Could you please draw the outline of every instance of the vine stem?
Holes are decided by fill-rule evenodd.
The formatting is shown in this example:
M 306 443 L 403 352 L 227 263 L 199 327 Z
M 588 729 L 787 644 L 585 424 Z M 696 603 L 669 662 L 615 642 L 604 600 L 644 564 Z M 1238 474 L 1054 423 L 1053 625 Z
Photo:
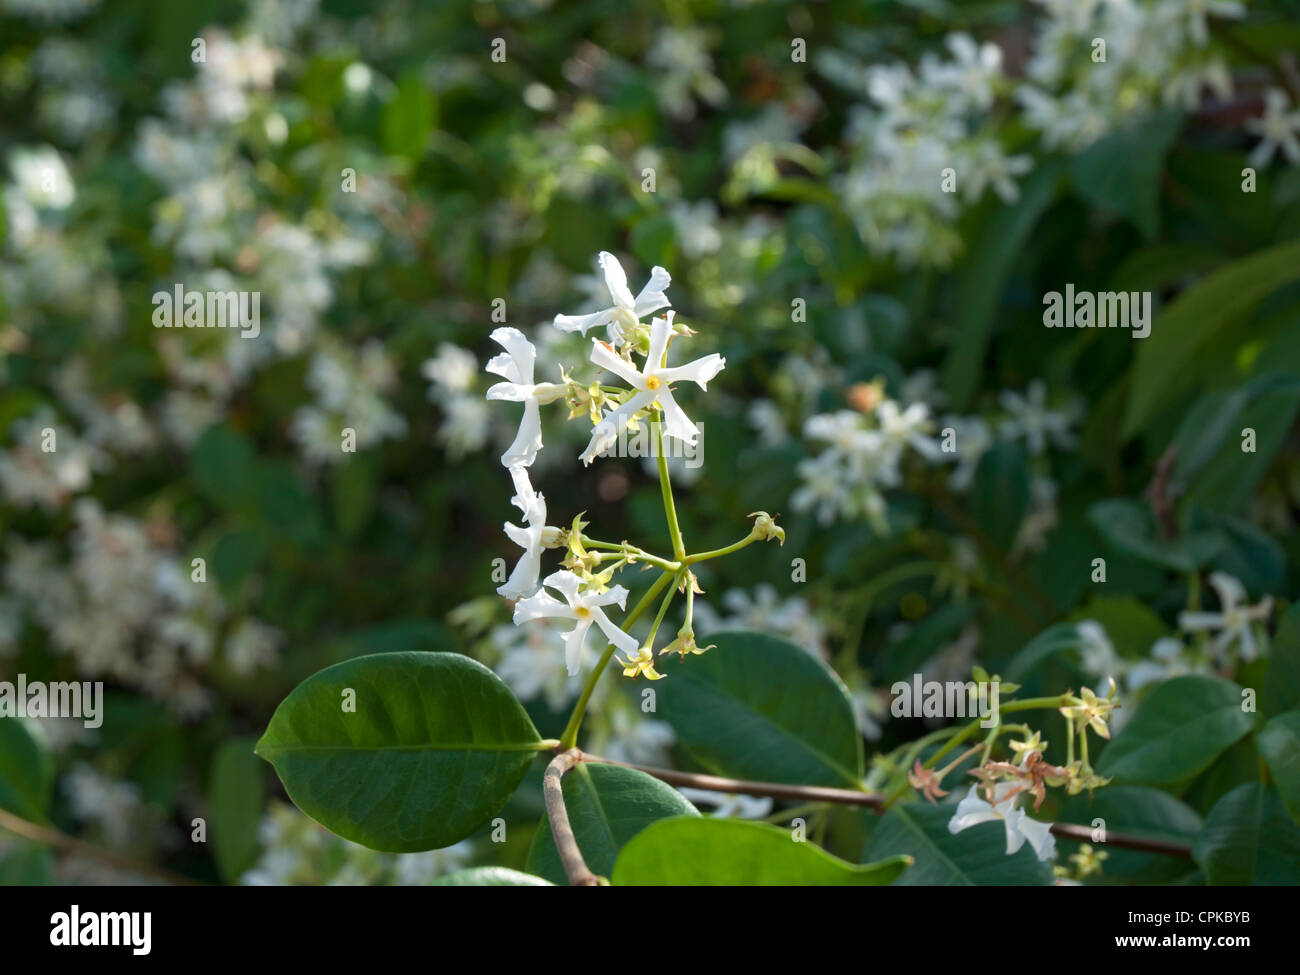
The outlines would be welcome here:
M 0 808 L 0 828 L 33 842 L 51 847 L 66 853 L 91 859 L 123 871 L 153 877 L 175 885 L 196 885 L 200 882 L 150 864 L 136 862 L 105 849 L 66 834 L 56 829 L 35 823 Z
M 567 813 L 562 790 L 563 776 L 583 760 L 582 753 L 574 747 L 561 752 L 549 763 L 544 774 L 543 791 L 548 820 L 559 856 L 569 882 L 573 886 L 599 886 L 602 882 L 587 866 L 578 845 Z
M 848 789 L 742 780 L 711 775 L 656 768 L 617 761 L 573 750 L 577 755 L 576 761 L 620 766 L 643 772 L 671 785 L 692 787 L 719 792 L 815 802 L 831 802 L 883 811 L 887 800 L 884 795 Z M 1107 831 L 1104 845 L 1190 858 L 1190 847 L 1186 844 Z M 1057 822 L 1050 825 L 1054 835 L 1082 842 L 1092 842 L 1092 829 L 1081 825 Z

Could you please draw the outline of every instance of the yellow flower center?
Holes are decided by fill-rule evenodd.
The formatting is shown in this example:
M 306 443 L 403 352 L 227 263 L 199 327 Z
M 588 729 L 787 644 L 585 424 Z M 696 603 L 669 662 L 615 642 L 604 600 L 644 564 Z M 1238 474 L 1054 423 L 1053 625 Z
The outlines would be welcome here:
M 591 617 L 591 611 L 588 607 L 580 606 L 574 610 L 576 618 L 585 619 Z
M 646 389 L 652 391 L 660 389 L 663 384 L 661 379 L 656 376 L 649 376 L 646 380 Z

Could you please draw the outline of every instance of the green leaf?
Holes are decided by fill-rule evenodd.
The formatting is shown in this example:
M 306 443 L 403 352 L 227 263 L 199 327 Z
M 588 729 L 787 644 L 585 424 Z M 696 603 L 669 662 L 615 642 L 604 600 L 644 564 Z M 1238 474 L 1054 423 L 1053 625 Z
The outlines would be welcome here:
M 1050 885 L 1053 881 L 1051 864 L 1038 859 L 1028 843 L 1011 856 L 1006 854 L 1005 827 L 1000 823 L 983 823 L 955 834 L 949 833 L 948 824 L 957 808 L 953 802 L 935 806 L 922 801 L 894 805 L 873 830 L 863 857 L 870 860 L 905 854 L 915 857 L 915 863 L 899 880 L 899 886 L 1012 885 Z
M 1058 817 L 1059 821 L 1078 824 L 1093 828 L 1099 819 L 1107 832 L 1121 832 L 1146 838 L 1182 843 L 1190 846 L 1202 829 L 1202 820 L 1193 808 L 1168 793 L 1152 787 L 1111 785 L 1090 794 L 1085 793 L 1067 799 Z M 1099 882 L 1115 881 L 1149 883 L 1163 883 L 1180 877 L 1188 873 L 1189 863 L 1181 857 L 1129 850 L 1094 842 L 1095 847 L 1109 852 Z
M 681 744 L 706 768 L 721 775 L 758 780 L 834 786 L 857 786 L 862 776 L 863 751 L 848 692 L 837 676 L 824 663 L 788 641 L 758 632 L 739 631 L 710 634 L 706 642 L 717 646 L 674 667 L 658 689 L 661 716 L 671 724 Z
M 442 876 L 431 881 L 430 886 L 552 886 L 550 882 L 542 878 L 504 867 L 487 866 L 467 869 Z
M 1160 112 L 1143 118 L 1139 124 L 1116 132 L 1098 141 L 1074 158 L 1072 168 L 1074 183 L 1080 197 L 1097 209 L 1130 219 L 1149 240 L 1157 236 L 1159 225 L 1158 205 L 1161 174 L 1165 155 L 1183 125 L 1181 113 Z
M 1280 620 L 1278 631 L 1271 645 L 1267 671 L 1261 696 L 1261 709 L 1264 716 L 1272 717 L 1285 711 L 1300 709 L 1300 602 L 1296 602 Z
M 1172 784 L 1191 778 L 1208 768 L 1216 758 L 1248 733 L 1252 727 L 1252 716 L 1242 709 L 1241 688 L 1228 680 L 1194 675 L 1173 678 L 1158 685 L 1140 704 L 1134 717 L 1105 748 L 1098 765 L 1098 773 L 1122 781 L 1153 785 Z
M 1256 744 L 1267 765 L 1282 802 L 1294 820 L 1300 824 L 1300 710 L 1291 710 L 1274 718 L 1257 733 Z
M 889 884 L 908 867 L 908 857 L 895 857 L 875 864 L 857 865 L 846 862 L 805 841 L 796 841 L 788 829 L 744 820 L 687 817 L 663 820 L 643 830 L 625 845 L 614 867 L 612 882 L 617 886 L 876 886 Z
M 1000 548 L 1008 551 L 1014 541 L 1029 505 L 1029 479 L 1028 460 L 1024 447 L 1017 441 L 1002 439 L 987 450 L 979 461 L 973 488 L 971 513 L 989 536 Z
M 0 717 L 0 807 L 26 819 L 38 822 L 45 820 L 53 783 L 54 769 L 51 757 L 20 720 L 10 717 Z
M 1228 539 L 1220 530 L 1188 532 L 1171 541 L 1160 537 L 1149 509 L 1137 501 L 1119 498 L 1100 501 L 1090 505 L 1087 518 L 1114 550 L 1165 568 L 1185 573 L 1193 572 L 1205 564 L 1227 545 Z
M 1076 623 L 1056 623 L 1034 637 L 1012 657 L 1005 670 L 1005 676 L 1008 681 L 1023 682 L 1039 670 L 1044 662 L 1059 653 L 1069 650 L 1078 650 L 1081 640 Z
M 53 883 L 54 858 L 50 850 L 43 846 L 21 841 L 9 849 L 5 855 L 0 858 L 0 887 L 17 887 L 48 886 Z
M 1056 195 L 1064 167 L 1059 160 L 1049 160 L 1040 165 L 1022 184 L 1022 196 L 1016 204 L 998 209 L 987 222 L 979 239 L 972 247 L 958 285 L 957 318 L 953 325 L 954 343 L 944 362 L 942 382 L 954 409 L 963 408 L 976 388 L 985 360 L 998 301 L 1029 235 Z
M 678 792 L 657 779 L 639 771 L 610 765 L 581 763 L 563 778 L 565 805 L 577 843 L 589 868 L 598 875 L 607 877 L 612 873 L 619 851 L 628 840 L 655 821 L 678 816 L 699 816 L 698 810 Z M 548 817 L 544 815 L 535 837 L 526 862 L 527 869 L 555 884 L 567 886 L 567 879 L 555 845 Z
M 1248 504 L 1260 482 L 1268 472 L 1278 452 L 1283 448 L 1300 407 L 1300 385 L 1293 382 L 1269 389 L 1244 406 L 1236 421 L 1231 437 L 1186 493 L 1186 502 L 1221 512 L 1242 511 Z M 1243 452 L 1241 431 L 1248 428 L 1255 432 L 1254 451 Z
M 383 107 L 380 124 L 382 144 L 385 152 L 414 161 L 422 157 L 435 123 L 436 105 L 432 96 L 417 73 L 411 73 L 401 80 L 395 96 Z
M 195 444 L 191 457 L 192 474 L 199 489 L 214 504 L 224 509 L 235 509 L 251 501 L 256 490 L 258 470 L 253 446 L 243 434 L 221 423 L 206 430 Z
M 1203 830 L 1193 847 L 1193 857 L 1203 870 L 1208 882 L 1213 885 L 1300 885 L 1300 829 L 1288 815 L 1276 790 L 1259 784 L 1246 784 L 1238 787 L 1221 798 L 1207 816 Z
M 522 706 L 499 678 L 478 662 L 457 654 L 404 652 L 364 656 L 329 667 L 304 681 L 279 705 L 256 750 L 275 767 L 291 799 L 310 816 L 342 837 L 383 852 L 412 852 L 444 847 L 462 839 L 484 824 L 508 799 L 543 744 Z M 343 710 L 354 693 L 354 710 Z
M 1150 336 L 1139 343 L 1130 398 L 1122 432 L 1126 438 L 1144 429 L 1157 415 L 1186 393 L 1196 377 L 1190 367 L 1200 349 L 1223 329 L 1252 309 L 1257 303 L 1282 286 L 1300 278 L 1300 243 L 1289 243 L 1264 250 L 1224 266 L 1182 294 L 1158 315 Z
M 247 738 L 229 740 L 219 748 L 214 757 L 209 789 L 210 821 L 210 838 L 221 877 L 228 882 L 234 882 L 254 864 L 260 852 L 259 828 L 265 797 L 264 766 L 254 754 L 255 740 Z

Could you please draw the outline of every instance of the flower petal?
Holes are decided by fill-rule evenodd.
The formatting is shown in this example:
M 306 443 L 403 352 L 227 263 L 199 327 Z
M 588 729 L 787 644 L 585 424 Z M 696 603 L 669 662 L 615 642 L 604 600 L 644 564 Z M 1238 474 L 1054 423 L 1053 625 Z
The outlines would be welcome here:
M 634 303 L 635 314 L 640 318 L 671 305 L 664 291 L 671 284 L 671 277 L 664 267 L 656 266 L 652 270 L 648 282 L 637 296 Z
M 584 336 L 589 328 L 607 325 L 615 319 L 616 309 L 610 308 L 591 314 L 578 316 L 556 315 L 553 322 L 554 326 L 566 332 L 581 332 Z
M 626 360 L 616 354 L 610 345 L 598 339 L 593 339 L 590 361 L 599 368 L 614 373 L 630 386 L 637 389 L 645 389 L 645 376 Z
M 658 374 L 660 378 L 668 382 L 691 381 L 696 383 L 703 389 L 707 389 L 707 383 L 717 375 L 725 366 L 725 359 L 719 354 L 715 353 L 679 366 L 661 370 Z
M 630 310 L 634 308 L 635 301 L 628 287 L 626 275 L 620 263 L 614 255 L 608 252 L 603 251 L 598 254 L 598 262 L 616 306 Z

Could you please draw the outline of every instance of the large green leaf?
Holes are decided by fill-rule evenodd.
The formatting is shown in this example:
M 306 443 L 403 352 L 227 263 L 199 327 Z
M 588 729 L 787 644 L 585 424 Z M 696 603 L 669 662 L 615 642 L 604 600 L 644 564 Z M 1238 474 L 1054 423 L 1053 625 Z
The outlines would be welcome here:
M 1051 864 L 1038 859 L 1027 843 L 1013 855 L 1006 855 L 1005 827 L 1000 823 L 984 823 L 952 834 L 947 827 L 957 807 L 954 803 L 932 805 L 923 801 L 894 805 L 873 830 L 862 858 L 873 860 L 904 854 L 914 857 L 915 862 L 898 881 L 900 886 L 1006 885 L 1047 885 L 1053 882 Z
M 1152 787 L 1111 785 L 1090 794 L 1084 793 L 1067 799 L 1058 817 L 1060 821 L 1094 828 L 1099 819 L 1107 834 L 1117 832 L 1190 845 L 1200 832 L 1203 823 L 1195 810 L 1168 793 Z M 1184 876 L 1193 869 L 1190 861 L 1177 856 L 1128 850 L 1096 842 L 1092 846 L 1108 852 L 1100 882 L 1115 880 L 1146 883 L 1167 882 Z
M 1267 716 L 1273 716 L 1289 710 L 1300 709 L 1300 602 L 1296 602 L 1280 620 L 1278 631 L 1272 643 L 1261 699 L 1261 711 Z
M 1126 438 L 1144 429 L 1148 423 L 1190 389 L 1197 376 L 1191 367 L 1199 351 L 1223 329 L 1252 309 L 1259 301 L 1287 283 L 1300 279 L 1300 243 L 1287 243 L 1251 255 L 1219 269 L 1181 295 L 1158 315 L 1150 336 L 1139 343 L 1134 368 L 1134 378 L 1123 430 Z
M 255 742 L 251 739 L 239 738 L 224 743 L 214 757 L 209 790 L 210 822 L 210 836 L 218 869 L 224 881 L 235 882 L 256 860 L 260 849 L 258 829 L 265 797 L 264 766 L 254 753 Z
M 862 775 L 862 743 L 847 690 L 833 672 L 810 654 L 783 639 L 756 632 L 741 631 L 710 634 L 707 642 L 717 646 L 674 667 L 658 689 L 661 715 L 673 726 L 679 740 L 702 765 L 719 774 L 749 779 L 843 787 L 857 785 Z
M 1140 228 L 1147 239 L 1156 237 L 1159 225 L 1159 187 L 1165 154 L 1181 129 L 1183 120 L 1181 113 L 1159 112 L 1142 118 L 1139 124 L 1129 126 L 1101 139 L 1073 158 L 1072 171 L 1075 187 L 1080 196 L 1097 209 L 1127 218 Z
M 1260 753 L 1267 765 L 1282 801 L 1293 819 L 1300 824 L 1300 710 L 1291 710 L 1274 718 L 1256 735 L 1256 743 Z
M 1252 727 L 1252 715 L 1243 710 L 1241 688 L 1227 680 L 1194 675 L 1173 678 L 1160 684 L 1141 702 L 1135 715 L 1103 752 L 1098 767 L 1099 773 L 1126 782 L 1155 785 L 1172 784 L 1188 779 L 1209 767 L 1217 757 L 1248 733 Z
M 1113 498 L 1096 502 L 1088 508 L 1088 519 L 1114 550 L 1168 569 L 1186 573 L 1193 572 L 1205 564 L 1227 545 L 1229 539 L 1220 531 L 1212 529 L 1194 533 L 1188 532 L 1175 539 L 1160 538 L 1151 511 L 1138 501 L 1122 498 Z
M 503 682 L 480 663 L 456 654 L 404 652 L 359 657 L 328 668 L 303 681 L 278 707 L 256 751 L 273 764 L 292 800 L 308 815 L 344 838 L 384 852 L 412 852 L 444 847 L 462 839 L 484 824 L 508 799 L 542 745 L 531 720 Z M 355 711 L 342 709 L 350 691 L 355 694 Z
M 1193 856 L 1204 872 L 1209 883 L 1216 885 L 1300 885 L 1300 829 L 1287 813 L 1276 790 L 1259 784 L 1246 784 L 1238 787 L 1221 798 L 1207 816 L 1202 832 L 1193 846 Z
M 846 862 L 805 841 L 796 841 L 789 829 L 743 820 L 687 817 L 662 820 L 639 833 L 625 845 L 615 865 L 611 881 L 616 885 L 667 886 L 877 886 L 890 884 L 909 866 L 907 857 L 895 857 L 875 864 L 857 865 Z
M 640 771 L 609 765 L 581 763 L 563 778 L 565 805 L 577 843 L 589 868 L 598 875 L 609 877 L 620 850 L 628 840 L 653 822 L 671 817 L 700 815 L 693 805 L 673 788 Z M 526 869 L 556 884 L 567 884 L 567 879 L 555 845 L 548 817 L 543 816 L 527 859 Z
M 552 884 L 540 877 L 503 867 L 487 866 L 467 869 L 448 874 L 430 881 L 432 886 L 551 886 Z
M 0 807 L 30 820 L 44 821 L 53 782 L 53 763 L 48 753 L 31 734 L 20 720 L 10 717 L 0 717 Z

